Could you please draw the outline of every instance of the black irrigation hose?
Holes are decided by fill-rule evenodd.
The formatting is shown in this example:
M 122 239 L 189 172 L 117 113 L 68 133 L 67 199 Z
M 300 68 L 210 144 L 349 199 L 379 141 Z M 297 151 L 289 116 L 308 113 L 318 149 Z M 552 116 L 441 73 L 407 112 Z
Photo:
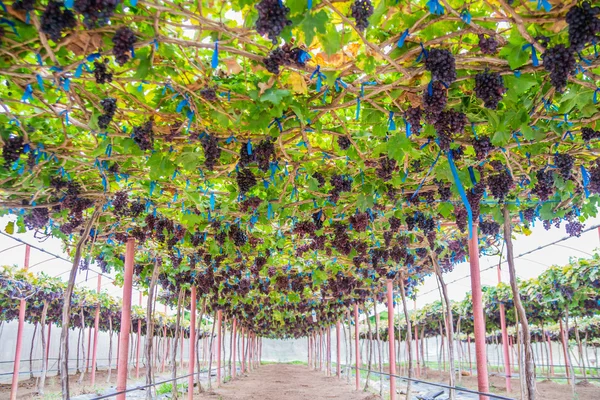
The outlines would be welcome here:
M 447 389 L 452 390 L 460 391 L 489 397 L 502 400 L 517 400 L 514 398 L 506 397 L 490 393 L 482 392 L 477 391 L 460 387 L 445 385 L 447 384 L 436 383 L 420 380 L 418 379 L 405 377 L 397 375 L 393 375 L 388 373 L 359 368 L 360 371 L 370 372 L 371 373 L 384 375 L 390 377 L 394 377 L 402 380 L 415 382 Z
M 173 378 L 166 380 L 147 385 L 135 387 L 118 392 L 113 393 L 93 398 L 88 400 L 100 400 L 110 398 L 122 394 L 126 393 L 145 389 L 151 387 L 174 381 L 180 380 L 197 374 L 197 373 L 208 372 L 208 369 L 204 370 L 201 370 L 192 374 L 188 374 L 180 377 Z M 223 369 L 231 364 L 227 363 L 226 365 L 222 366 Z M 513 399 L 508 399 L 511 400 Z

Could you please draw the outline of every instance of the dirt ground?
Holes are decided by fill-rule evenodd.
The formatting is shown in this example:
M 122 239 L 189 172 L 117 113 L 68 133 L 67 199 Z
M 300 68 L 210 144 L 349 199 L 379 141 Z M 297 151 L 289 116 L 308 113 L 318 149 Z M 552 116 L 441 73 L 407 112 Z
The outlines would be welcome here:
M 347 384 L 345 380 L 340 382 L 336 377 L 326 377 L 322 372 L 310 371 L 307 366 L 300 365 L 278 364 L 273 364 L 262 366 L 248 375 L 225 384 L 211 392 L 200 395 L 196 394 L 194 400 L 310 400 L 333 399 L 356 400 L 372 400 L 379 399 L 379 396 L 354 391 L 352 385 Z
M 90 383 L 91 379 L 91 373 L 85 374 L 83 382 L 79 384 L 79 375 L 71 375 L 69 378 L 70 396 L 74 396 L 96 392 Z M 22 400 L 39 399 L 44 398 L 37 395 L 37 386 L 38 380 L 35 378 L 24 380 L 19 381 L 19 389 L 17 393 L 17 399 Z M 61 386 L 60 379 L 56 374 L 56 372 L 52 372 L 52 374 L 46 378 L 45 391 L 45 396 L 52 397 L 51 394 L 61 394 Z M 96 389 L 105 388 L 116 385 L 116 369 L 112 369 L 111 381 L 107 384 L 108 370 L 96 371 L 96 381 L 95 383 Z M 8 399 L 10 395 L 11 384 L 2 384 L 0 387 L 0 399 Z M 140 377 L 145 377 L 145 368 L 140 368 Z M 132 369 L 132 377 L 135 378 L 135 369 Z

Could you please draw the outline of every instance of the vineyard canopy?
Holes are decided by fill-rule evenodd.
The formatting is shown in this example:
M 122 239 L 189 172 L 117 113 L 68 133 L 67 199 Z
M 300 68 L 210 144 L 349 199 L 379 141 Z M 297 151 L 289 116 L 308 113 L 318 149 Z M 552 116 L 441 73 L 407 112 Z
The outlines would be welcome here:
M 29 229 L 62 238 L 71 250 L 91 222 L 82 262 L 106 270 L 123 269 L 124 244 L 129 236 L 136 239 L 136 274 L 146 286 L 156 263 L 160 269 L 159 282 L 175 300 L 180 286 L 196 285 L 212 309 L 220 308 L 260 336 L 300 336 L 336 321 L 351 303 L 382 298 L 385 278 L 400 278 L 408 292 L 436 267 L 446 271 L 465 258 L 467 236 L 481 233 L 480 246 L 486 252 L 497 241 L 505 207 L 517 229 L 526 232 L 533 221 L 566 226 L 568 234 L 579 235 L 586 218 L 596 215 L 600 189 L 598 113 L 600 66 L 596 45 L 600 31 L 599 15 L 586 2 L 540 1 L 377 0 L 371 2 L 324 0 L 152 1 L 127 0 L 112 10 L 93 10 L 83 1 L 52 2 L 22 0 L 6 6 L 1 22 L 0 95 L 4 168 L 0 169 L 2 212 L 19 216 L 3 228 L 8 234 Z M 259 9 L 279 20 L 259 19 Z

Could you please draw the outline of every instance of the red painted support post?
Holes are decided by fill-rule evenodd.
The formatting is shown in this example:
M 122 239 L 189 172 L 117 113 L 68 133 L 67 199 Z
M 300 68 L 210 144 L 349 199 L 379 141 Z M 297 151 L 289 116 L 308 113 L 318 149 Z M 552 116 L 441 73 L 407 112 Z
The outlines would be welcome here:
M 183 369 L 184 365 L 183 352 L 184 354 L 184 329 L 185 328 L 181 327 L 181 332 L 180 336 L 181 340 L 180 339 L 181 344 L 180 355 L 180 368 Z
M 549 333 L 546 333 L 548 348 L 549 353 L 550 369 L 550 374 L 553 375 L 554 375 L 553 353 L 552 350 L 551 342 Z
M 327 376 L 331 376 L 331 326 L 327 327 L 327 365 L 326 363 L 327 369 Z
M 236 318 L 233 318 L 231 335 L 233 335 L 232 338 L 232 343 L 233 341 L 232 348 L 232 379 L 234 379 L 236 375 L 236 324 Z
M 245 363 L 246 359 L 245 352 L 244 330 L 244 329 L 242 326 L 240 335 L 241 343 L 242 356 L 241 363 L 241 372 L 242 374 L 245 373 Z
M 560 324 L 560 328 L 562 345 L 565 359 L 566 372 L 567 378 L 570 378 L 570 366 L 568 354 L 568 348 L 566 340 L 565 332 L 563 324 L 562 318 L 559 320 Z
M 341 324 L 339 320 L 338 320 L 336 324 L 336 374 L 339 380 L 341 377 Z
M 129 345 L 129 336 L 131 324 L 132 285 L 133 269 L 135 250 L 135 239 L 129 236 L 126 246 L 124 277 L 122 303 L 122 309 L 120 330 L 117 365 L 117 382 L 116 391 L 120 392 L 125 390 L 127 385 Z M 116 400 L 125 400 L 127 394 L 123 393 L 116 396 Z
M 504 303 L 500 303 L 499 307 L 500 317 L 501 330 L 502 334 L 502 341 L 504 361 L 505 367 L 505 374 L 506 390 L 508 394 L 512 391 L 511 382 L 511 372 L 509 351 L 508 340 L 508 336 L 505 315 Z M 500 262 L 497 269 L 498 277 L 498 283 L 502 283 Z
M 217 370 L 217 379 L 216 386 L 218 387 L 221 382 L 221 373 L 222 339 L 222 310 L 218 310 L 217 313 Z
M 189 350 L 189 355 L 188 372 L 190 375 L 188 378 L 188 400 L 193 400 L 194 392 L 194 376 L 195 356 L 196 352 L 195 345 L 196 314 L 197 310 L 196 297 L 196 286 L 191 286 L 190 307 L 191 316 L 190 320 Z
M 19 305 L 19 314 L 15 355 L 13 366 L 13 371 L 11 389 L 10 400 L 16 400 L 17 394 L 19 376 L 20 360 L 24 326 L 25 322 L 26 300 L 20 300 Z M 25 251 L 24 268 L 22 269 L 26 270 L 29 268 L 30 252 L 30 246 L 26 245 Z
M 484 316 L 480 272 L 477 228 L 476 225 L 473 229 L 472 235 L 468 242 L 470 269 L 472 300 L 474 323 L 474 329 L 478 386 L 479 392 L 489 392 L 489 385 L 487 365 L 486 346 L 486 333 Z M 487 399 L 489 397 L 480 395 L 480 400 Z
M 95 384 L 96 366 L 97 357 L 98 337 L 99 325 L 100 305 L 98 304 L 96 308 L 95 318 L 94 325 L 94 342 L 92 360 L 92 365 L 91 382 L 92 388 Z M 102 275 L 98 274 L 97 293 L 100 294 L 101 286 L 101 276 Z
M 141 342 L 141 319 L 138 319 L 137 330 L 137 337 L 136 358 L 136 378 L 139 378 L 140 358 L 139 358 Z M 139 305 L 142 306 L 142 294 L 140 291 L 139 296 Z
M 49 323 L 48 326 L 47 342 L 46 351 L 45 357 L 46 369 L 48 369 L 49 355 L 50 346 L 51 330 L 52 323 Z
M 360 357 L 359 334 L 359 315 L 358 304 L 355 303 L 354 306 L 355 331 L 355 355 L 356 353 L 355 362 L 355 374 L 356 390 L 360 390 L 360 370 L 359 372 L 360 364 Z
M 396 400 L 396 384 L 395 377 L 392 376 L 396 374 L 396 363 L 395 356 L 396 358 L 395 345 L 394 318 L 393 295 L 393 282 L 390 278 L 387 281 L 387 291 L 388 325 L 389 355 L 389 366 L 390 380 L 390 400 Z
M 471 349 L 471 340 L 469 334 L 467 337 L 468 344 L 468 348 L 469 366 L 469 372 L 471 376 L 472 374 L 472 366 Z

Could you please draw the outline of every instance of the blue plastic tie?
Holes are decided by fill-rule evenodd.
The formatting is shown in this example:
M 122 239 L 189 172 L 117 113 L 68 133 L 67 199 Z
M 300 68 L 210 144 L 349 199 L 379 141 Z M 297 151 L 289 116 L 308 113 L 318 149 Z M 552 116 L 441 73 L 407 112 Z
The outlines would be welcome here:
M 533 66 L 535 67 L 539 66 L 539 62 L 536 51 L 536 50 L 532 43 L 531 45 L 530 43 L 522 46 L 522 50 L 526 50 L 529 48 L 531 48 L 532 55 L 531 56 Z
M 394 119 L 394 112 L 392 111 L 389 112 L 388 121 L 388 129 L 389 131 L 393 131 L 397 129 Z
M 397 43 L 397 47 L 400 48 L 401 48 L 404 46 L 406 38 L 409 36 L 410 36 L 409 30 L 407 28 L 402 34 L 399 39 Z
M 218 67 L 219 59 L 218 40 L 216 40 L 212 57 L 211 66 L 214 70 L 215 69 Z
M 467 212 L 468 217 L 469 239 L 471 239 L 473 235 L 473 213 L 464 188 L 461 181 L 456 167 L 453 159 L 452 150 L 448 150 L 446 154 L 448 159 L 449 165 L 456 185 L 464 206 Z
M 445 11 L 445 9 L 439 4 L 438 0 L 428 0 L 427 4 L 429 8 L 430 13 L 436 15 L 443 15 Z
M 472 17 L 470 13 L 467 9 L 464 9 L 461 13 L 460 15 L 462 20 L 467 24 L 470 24 L 472 20 Z

